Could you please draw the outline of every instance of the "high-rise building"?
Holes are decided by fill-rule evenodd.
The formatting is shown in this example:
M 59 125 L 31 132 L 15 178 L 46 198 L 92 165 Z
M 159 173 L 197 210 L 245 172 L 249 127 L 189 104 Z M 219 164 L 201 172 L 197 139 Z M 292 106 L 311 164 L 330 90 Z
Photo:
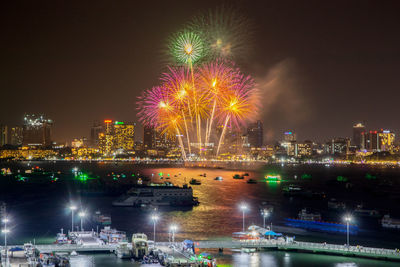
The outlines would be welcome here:
M 120 121 L 115 121 L 113 127 L 114 127 L 114 131 L 113 146 L 114 150 L 122 150 L 126 151 L 133 150 L 134 148 L 134 136 L 135 124 L 133 123 L 127 123 Z
M 350 143 L 350 139 L 348 138 L 335 138 L 327 142 L 325 147 L 326 149 L 326 153 L 334 155 L 345 155 L 349 153 Z
M 374 152 L 387 151 L 391 152 L 394 148 L 395 134 L 393 133 L 389 130 L 384 130 L 382 129 L 378 131 L 370 131 L 365 134 L 365 148 L 370 151 Z
M 51 119 L 49 119 L 42 115 L 24 115 L 23 134 L 23 145 L 34 146 L 47 146 L 51 145 L 51 137 L 53 122 Z
M 18 146 L 22 145 L 23 141 L 23 127 L 19 126 L 13 126 L 15 127 L 11 127 L 10 134 L 9 143 L 14 146 Z
M 353 138 L 352 142 L 354 146 L 358 149 L 365 149 L 365 136 L 366 130 L 365 125 L 361 124 L 363 123 L 358 123 L 353 126 Z
M 285 132 L 284 133 L 284 141 L 289 142 L 296 141 L 296 134 L 292 131 L 287 131 Z
M 113 125 L 112 120 L 106 119 L 108 120 L 104 120 L 104 132 L 100 133 L 99 136 L 99 148 L 101 154 L 109 156 L 112 152 L 113 146 Z
M 9 144 L 9 132 L 8 128 L 9 129 L 7 125 L 0 125 L 0 146 L 5 146 L 3 145 Z
M 154 127 L 148 126 L 144 126 L 143 145 L 145 150 L 152 149 L 154 149 L 156 146 L 156 131 Z
M 102 133 L 104 129 L 102 124 L 98 122 L 94 122 L 93 126 L 91 127 L 90 138 L 90 143 L 92 147 L 99 147 L 99 137 L 100 133 Z
M 263 145 L 263 125 L 261 121 L 259 119 L 257 122 L 250 124 L 248 128 L 247 129 L 248 138 L 248 142 L 250 145 L 250 147 L 262 147 Z

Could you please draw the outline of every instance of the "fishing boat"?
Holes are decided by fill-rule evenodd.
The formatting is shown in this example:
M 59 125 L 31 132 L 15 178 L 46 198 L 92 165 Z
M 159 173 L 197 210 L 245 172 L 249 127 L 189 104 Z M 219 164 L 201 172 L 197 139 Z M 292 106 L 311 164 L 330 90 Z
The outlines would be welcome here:
M 63 233 L 63 229 L 61 227 L 61 232 L 59 233 L 57 233 L 57 235 L 55 243 L 58 244 L 66 244 L 71 243 L 70 239 L 69 241 L 67 235 Z
M 94 215 L 93 214 L 93 219 L 95 222 L 95 223 L 103 225 L 111 225 L 111 217 L 110 215 L 106 215 L 102 214 L 101 213 L 100 211 L 96 211 Z
M 119 242 L 117 246 L 115 252 L 116 256 L 121 259 L 128 259 L 132 258 L 132 245 L 127 242 Z
M 244 179 L 244 176 L 239 174 L 235 174 L 234 176 L 233 174 L 233 179 Z
M 101 230 L 99 235 L 100 239 L 107 243 L 112 244 L 116 244 L 121 242 L 125 242 L 127 240 L 126 233 L 122 231 L 119 231 L 115 229 L 111 229 L 110 225 L 103 228 L 105 229 L 103 229 Z
M 201 185 L 201 182 L 200 181 L 193 178 L 192 178 L 189 183 L 192 185 Z
M 400 229 L 400 219 L 397 219 L 391 218 L 389 214 L 385 214 L 387 215 L 384 215 L 381 221 L 381 224 L 383 228 L 396 229 Z
M 247 180 L 247 183 L 250 184 L 256 184 L 257 182 L 257 181 L 253 179 L 251 179 Z
M 213 180 L 221 181 L 224 179 L 220 176 L 218 176 Z
M 266 176 L 264 177 L 266 181 L 276 182 L 281 181 L 281 177 L 282 176 L 278 175 L 266 174 L 268 175 L 264 175 Z
M 133 257 L 137 259 L 141 259 L 146 255 L 147 255 L 149 251 L 148 244 L 148 240 L 147 235 L 146 235 L 143 233 L 137 233 L 132 235 L 132 247 Z
M 354 213 L 356 216 L 367 217 L 380 217 L 380 212 L 374 209 L 368 209 L 364 208 L 362 204 L 359 204 L 354 211 Z

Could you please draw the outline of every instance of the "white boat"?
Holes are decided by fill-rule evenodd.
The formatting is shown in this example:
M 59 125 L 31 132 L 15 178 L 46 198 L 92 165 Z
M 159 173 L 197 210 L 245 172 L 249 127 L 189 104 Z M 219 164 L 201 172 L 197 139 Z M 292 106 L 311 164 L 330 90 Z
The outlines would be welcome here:
M 127 241 L 126 234 L 125 232 L 116 230 L 117 229 L 111 229 L 111 227 L 107 226 L 103 229 L 101 230 L 99 235 L 100 239 L 107 243 L 117 244 L 118 243 Z
M 127 242 L 119 242 L 115 251 L 115 255 L 116 254 L 118 258 L 123 259 L 128 259 L 132 258 L 132 246 L 128 246 L 131 245 Z
M 218 176 L 213 180 L 221 181 L 224 179 L 220 176 Z
M 63 233 L 63 229 L 61 227 L 61 233 L 57 233 L 56 242 L 54 243 L 61 244 L 66 244 L 71 243 L 70 239 L 69 241 L 67 235 Z
M 177 206 L 191 206 L 199 204 L 197 198 L 193 197 L 193 193 L 192 188 L 185 185 L 182 187 L 174 186 L 168 182 L 163 184 L 153 184 L 149 186 L 134 187 L 125 194 L 118 199 L 112 202 L 112 206 L 125 206 L 127 207 L 132 206 L 139 207 L 143 204 L 151 204 L 157 206 L 164 206 L 168 205 Z
M 384 215 L 381 221 L 381 224 L 383 228 L 396 229 L 400 229 L 400 219 L 397 219 L 391 218 L 389 214 L 385 214 L 387 215 Z
M 142 258 L 149 253 L 149 249 L 147 236 L 143 233 L 137 233 L 132 235 L 132 247 L 133 257 L 138 258 L 136 259 Z
M 359 216 L 370 217 L 379 217 L 380 215 L 379 211 L 372 209 L 368 209 L 364 208 L 362 204 L 358 205 L 354 211 L 354 214 Z
M 75 250 L 71 252 L 70 255 L 71 256 L 78 256 L 78 254 Z
M 298 215 L 298 219 L 300 220 L 311 221 L 321 221 L 321 214 L 319 213 L 308 213 L 306 209 L 302 209 L 299 213 Z

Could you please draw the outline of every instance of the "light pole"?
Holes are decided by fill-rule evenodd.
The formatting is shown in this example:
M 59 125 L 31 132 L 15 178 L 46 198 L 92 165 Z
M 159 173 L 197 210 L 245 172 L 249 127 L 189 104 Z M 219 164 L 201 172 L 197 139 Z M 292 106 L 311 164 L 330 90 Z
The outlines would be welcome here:
M 4 229 L 2 231 L 4 234 L 5 235 L 4 240 L 5 247 L 6 259 L 6 265 L 5 265 L 6 267 L 9 266 L 8 252 L 7 245 L 7 233 L 9 233 L 9 230 L 7 228 L 7 223 L 9 222 L 8 218 L 4 218 L 2 221 L 4 224 Z
M 82 211 L 79 213 L 81 225 L 81 231 L 83 231 L 83 220 L 86 215 L 86 213 Z
M 246 204 L 244 204 L 244 203 L 240 205 L 240 209 L 242 210 L 242 215 L 243 223 L 242 232 L 246 231 L 245 230 L 245 212 L 248 208 Z
M 71 232 L 75 231 L 74 230 L 74 212 L 77 208 L 77 207 L 72 205 L 72 206 L 69 207 L 69 208 L 71 211 L 71 217 L 72 215 L 71 222 Z
M 269 214 L 268 210 L 264 209 L 263 209 L 262 213 L 263 219 L 263 228 L 267 227 L 266 226 L 266 222 L 265 221 L 267 216 L 268 218 Z
M 344 218 L 345 221 L 347 225 L 347 245 L 349 248 L 349 224 L 352 220 L 352 217 L 350 215 L 346 215 Z
M 159 218 L 157 214 L 153 214 L 151 218 L 153 222 L 153 232 L 154 246 L 155 248 L 156 238 L 156 223 Z
M 177 229 L 177 225 L 174 224 L 170 226 L 170 229 L 172 233 L 172 243 L 176 242 L 175 241 L 175 233 Z

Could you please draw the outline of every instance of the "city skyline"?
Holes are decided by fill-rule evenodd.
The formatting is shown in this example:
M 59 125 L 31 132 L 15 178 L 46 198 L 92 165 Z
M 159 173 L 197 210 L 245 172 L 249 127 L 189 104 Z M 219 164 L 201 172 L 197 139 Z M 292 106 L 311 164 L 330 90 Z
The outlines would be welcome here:
M 25 7 L 16 3 L 7 3 L 1 20 L 6 24 L 2 45 L 2 73 L 6 79 L 2 85 L 3 97 L 9 100 L 0 107 L 0 121 L 4 124 L 12 124 L 21 117 L 18 109 L 31 113 L 46 113 L 55 120 L 54 133 L 57 140 L 66 140 L 88 135 L 86 126 L 96 118 L 108 117 L 128 121 L 137 121 L 135 106 L 136 98 L 145 89 L 155 84 L 162 69 L 160 62 L 163 43 L 169 34 L 179 29 L 180 25 L 203 10 L 214 8 L 221 2 L 195 2 L 190 6 L 166 3 L 152 6 L 143 3 L 139 13 L 133 3 L 121 3 L 110 9 L 106 2 L 100 2 L 95 6 L 70 3 L 47 5 L 30 5 L 27 1 Z M 320 3 L 316 1 L 304 3 L 256 3 L 239 7 L 255 23 L 253 51 L 241 64 L 246 72 L 252 73 L 263 92 L 263 114 L 259 119 L 263 120 L 267 140 L 275 140 L 286 128 L 296 129 L 300 138 L 320 140 L 334 131 L 336 136 L 350 136 L 348 127 L 357 121 L 366 121 L 371 128 L 378 129 L 384 127 L 398 133 L 400 129 L 391 115 L 399 112 L 396 103 L 397 87 L 395 70 L 399 68 L 399 40 L 395 33 L 399 23 L 392 4 L 350 2 Z

